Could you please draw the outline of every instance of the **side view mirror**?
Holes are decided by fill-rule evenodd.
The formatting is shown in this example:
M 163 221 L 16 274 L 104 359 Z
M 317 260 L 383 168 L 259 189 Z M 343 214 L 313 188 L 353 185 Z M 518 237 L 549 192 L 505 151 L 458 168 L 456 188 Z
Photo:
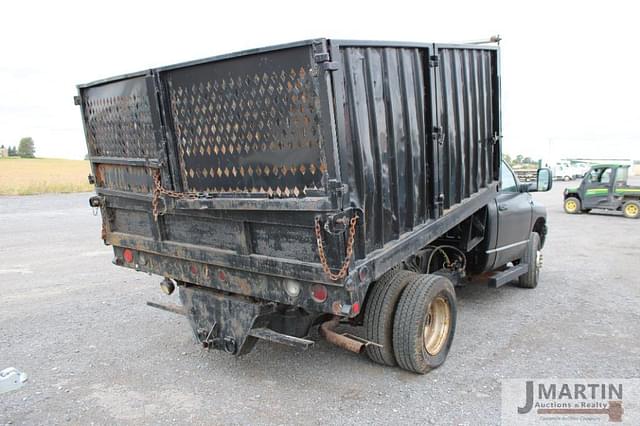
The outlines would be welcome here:
M 548 168 L 541 168 L 537 170 L 537 178 L 535 186 L 531 184 L 530 192 L 544 192 L 548 191 L 552 188 L 553 180 L 552 171 Z
M 535 192 L 536 190 L 536 184 L 534 183 L 520 183 L 518 186 L 518 188 L 519 192 L 524 193 L 531 192 Z

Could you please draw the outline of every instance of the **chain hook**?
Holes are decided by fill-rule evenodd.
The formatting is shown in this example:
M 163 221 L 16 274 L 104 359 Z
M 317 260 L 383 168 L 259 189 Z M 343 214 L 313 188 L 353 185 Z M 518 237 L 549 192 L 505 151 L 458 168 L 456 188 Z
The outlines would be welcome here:
M 334 274 L 330 269 L 324 248 L 324 244 L 322 239 L 320 219 L 319 217 L 315 217 L 315 230 L 318 253 L 321 265 L 325 274 L 333 281 L 337 281 L 347 276 L 349 267 L 351 263 L 355 241 L 355 235 L 357 222 L 360 217 L 356 214 L 349 220 L 349 233 L 346 250 L 346 255 L 342 264 L 337 274 Z
M 157 222 L 157 217 L 166 214 L 167 210 L 167 203 L 165 199 L 160 197 L 163 195 L 177 199 L 193 199 L 198 198 L 198 193 L 194 192 L 179 192 L 166 189 L 162 186 L 160 170 L 156 170 L 153 176 L 154 185 L 152 195 L 152 210 L 154 218 Z M 161 199 L 163 204 L 162 210 L 160 210 L 159 205 Z

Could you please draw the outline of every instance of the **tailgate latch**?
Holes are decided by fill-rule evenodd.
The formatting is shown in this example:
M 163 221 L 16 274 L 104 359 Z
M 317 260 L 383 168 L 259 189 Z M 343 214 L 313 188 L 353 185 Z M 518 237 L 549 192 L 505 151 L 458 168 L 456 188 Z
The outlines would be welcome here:
M 327 216 L 324 222 L 323 229 L 328 233 L 333 235 L 342 234 L 346 232 L 349 227 L 351 218 L 357 212 L 361 210 L 357 208 L 348 208 L 340 212 Z

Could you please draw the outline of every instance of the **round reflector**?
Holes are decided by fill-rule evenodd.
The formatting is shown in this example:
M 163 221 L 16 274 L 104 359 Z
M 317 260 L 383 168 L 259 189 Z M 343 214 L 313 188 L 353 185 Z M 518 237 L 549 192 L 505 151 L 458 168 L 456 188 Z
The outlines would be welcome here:
M 316 284 L 311 287 L 311 295 L 313 300 L 319 303 L 326 301 L 328 294 L 327 288 L 324 285 L 320 284 Z
M 132 263 L 134 258 L 132 250 L 128 249 L 124 249 L 123 254 L 123 256 L 124 260 L 128 263 Z

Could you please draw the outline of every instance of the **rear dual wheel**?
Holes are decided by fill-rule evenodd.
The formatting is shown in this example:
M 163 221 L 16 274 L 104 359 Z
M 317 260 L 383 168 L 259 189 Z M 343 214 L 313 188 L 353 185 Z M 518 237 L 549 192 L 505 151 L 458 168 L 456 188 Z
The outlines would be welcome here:
M 367 310 L 371 309 L 371 313 L 365 312 L 366 339 L 382 344 L 382 348 L 370 344 L 367 348 L 367 353 L 373 361 L 387 365 L 398 365 L 402 368 L 422 375 L 441 365 L 445 360 L 451 346 L 455 332 L 457 311 L 454 287 L 450 280 L 440 275 L 424 275 L 406 271 L 399 271 L 391 278 L 384 278 L 375 284 Z
M 384 365 L 393 366 L 397 365 L 393 350 L 392 336 L 393 332 L 393 324 L 396 307 L 403 291 L 408 283 L 414 278 L 415 273 L 408 271 L 395 269 L 386 273 L 374 284 L 368 299 L 364 317 L 365 336 L 367 340 L 380 344 L 382 346 L 367 345 L 366 350 L 367 355 L 372 361 Z
M 440 366 L 445 360 L 450 349 L 455 331 L 457 311 L 454 287 L 450 280 L 442 276 L 436 275 L 420 275 L 406 287 L 398 304 L 394 320 L 393 339 L 394 353 L 399 366 L 404 369 L 420 374 L 424 374 Z

